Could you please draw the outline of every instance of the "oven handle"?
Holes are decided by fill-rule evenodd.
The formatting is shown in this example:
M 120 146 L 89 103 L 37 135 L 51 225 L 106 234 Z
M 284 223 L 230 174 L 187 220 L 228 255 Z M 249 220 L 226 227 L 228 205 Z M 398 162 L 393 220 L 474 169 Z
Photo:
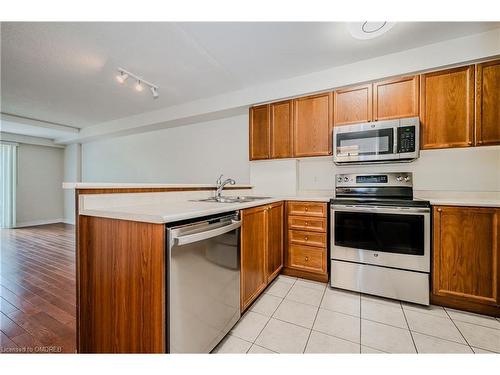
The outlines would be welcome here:
M 332 205 L 331 207 L 333 211 L 350 212 L 364 212 L 377 213 L 400 214 L 430 214 L 430 208 L 403 207 L 371 206 L 349 205 Z

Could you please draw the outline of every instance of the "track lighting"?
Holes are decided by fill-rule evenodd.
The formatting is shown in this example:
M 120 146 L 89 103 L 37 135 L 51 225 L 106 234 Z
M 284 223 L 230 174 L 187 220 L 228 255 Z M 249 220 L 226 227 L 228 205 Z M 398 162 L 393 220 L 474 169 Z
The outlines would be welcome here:
M 118 82 L 123 84 L 129 77 L 133 78 L 136 82 L 134 87 L 136 91 L 141 92 L 144 90 L 144 86 L 148 86 L 151 92 L 154 99 L 157 99 L 159 96 L 159 87 L 155 85 L 150 82 L 144 80 L 140 77 L 122 68 L 118 68 L 118 74 L 116 78 Z

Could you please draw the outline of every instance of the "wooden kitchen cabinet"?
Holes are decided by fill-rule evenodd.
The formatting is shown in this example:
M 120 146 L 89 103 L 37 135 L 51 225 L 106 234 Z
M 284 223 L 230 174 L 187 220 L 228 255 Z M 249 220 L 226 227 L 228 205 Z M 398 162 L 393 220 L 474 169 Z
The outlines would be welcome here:
M 250 108 L 249 125 L 249 159 L 252 160 L 268 159 L 270 156 L 270 109 L 269 105 L 263 105 Z
M 293 129 L 293 138 L 294 156 L 297 157 L 330 155 L 332 152 L 332 124 L 333 94 L 330 92 L 295 99 L 293 103 L 294 108 Z
M 411 76 L 406 76 L 388 80 L 381 81 L 373 83 L 373 121 L 419 116 L 419 85 L 418 74 Z
M 436 206 L 433 209 L 433 263 L 432 286 L 432 302 L 438 304 L 466 310 L 500 316 L 499 278 L 500 264 L 500 209 L 493 208 Z
M 372 121 L 372 84 L 365 84 L 367 85 L 362 85 L 335 90 L 333 94 L 334 96 L 334 126 L 347 125 Z
M 476 131 L 475 133 L 477 146 L 500 144 L 500 60 L 495 60 L 476 65 Z
M 317 281 L 328 282 L 327 263 L 327 203 L 319 202 L 295 201 L 288 201 L 286 205 L 287 227 L 287 236 L 285 256 L 285 265 L 283 273 L 292 276 L 300 277 Z
M 275 103 L 270 104 L 270 122 L 271 130 L 270 153 L 270 158 L 289 158 L 293 156 L 293 121 L 292 123 L 293 115 L 293 104 L 291 100 Z
M 462 67 L 429 73 L 421 75 L 420 102 L 421 128 L 421 149 L 431 149 L 474 146 L 474 65 Z
M 254 208 L 246 209 L 242 211 L 241 241 L 241 270 L 240 289 L 241 309 L 242 313 L 260 294 L 265 288 L 279 273 L 283 264 L 283 202 L 278 202 L 270 205 L 259 206 Z

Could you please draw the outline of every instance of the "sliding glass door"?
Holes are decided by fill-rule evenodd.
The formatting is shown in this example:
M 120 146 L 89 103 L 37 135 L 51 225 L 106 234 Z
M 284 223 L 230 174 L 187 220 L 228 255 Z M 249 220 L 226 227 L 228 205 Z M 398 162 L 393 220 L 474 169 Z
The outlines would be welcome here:
M 5 143 L 1 142 L 0 145 L 0 228 L 11 228 L 16 226 L 16 196 L 17 174 L 17 144 Z

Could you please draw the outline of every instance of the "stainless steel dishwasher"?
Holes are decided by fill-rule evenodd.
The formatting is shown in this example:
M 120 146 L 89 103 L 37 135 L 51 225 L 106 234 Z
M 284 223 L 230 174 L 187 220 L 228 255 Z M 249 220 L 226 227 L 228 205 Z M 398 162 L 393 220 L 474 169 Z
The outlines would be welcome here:
M 178 224 L 174 223 L 172 227 L 167 226 L 167 347 L 168 353 L 209 353 L 231 329 L 240 317 L 240 252 L 239 241 L 241 224 L 238 211 L 220 215 L 216 215 Z

